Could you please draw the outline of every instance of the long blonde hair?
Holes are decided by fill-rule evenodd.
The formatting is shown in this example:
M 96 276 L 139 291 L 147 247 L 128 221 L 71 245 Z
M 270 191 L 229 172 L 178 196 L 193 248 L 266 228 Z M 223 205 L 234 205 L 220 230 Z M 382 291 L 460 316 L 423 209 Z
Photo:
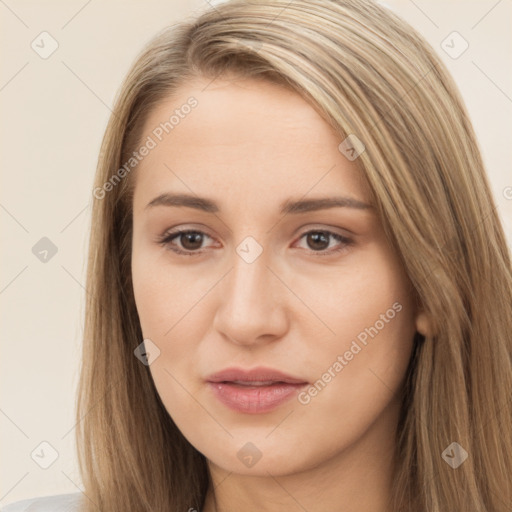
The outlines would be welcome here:
M 160 32 L 141 52 L 121 87 L 103 141 L 96 174 L 88 264 L 85 330 L 77 412 L 78 459 L 86 496 L 86 511 L 183 511 L 193 508 L 201 510 L 210 479 L 205 458 L 184 438 L 163 406 L 148 369 L 133 355 L 142 338 L 131 282 L 131 248 L 133 173 L 118 173 L 141 142 L 141 129 L 150 109 L 194 77 L 215 77 L 227 74 L 270 80 L 302 95 L 342 137 L 354 133 L 366 146 L 356 161 L 369 184 L 385 230 L 411 280 L 416 299 L 431 319 L 431 333 L 418 338 L 407 376 L 401 419 L 397 429 L 393 511 L 436 512 L 449 511 L 510 512 L 512 505 L 512 361 L 512 276 L 510 255 L 468 114 L 450 74 L 427 42 L 396 15 L 371 0 L 265 0 L 254 2 L 233 0 Z M 455 469 L 441 455 L 455 441 L 469 454 L 466 460 Z

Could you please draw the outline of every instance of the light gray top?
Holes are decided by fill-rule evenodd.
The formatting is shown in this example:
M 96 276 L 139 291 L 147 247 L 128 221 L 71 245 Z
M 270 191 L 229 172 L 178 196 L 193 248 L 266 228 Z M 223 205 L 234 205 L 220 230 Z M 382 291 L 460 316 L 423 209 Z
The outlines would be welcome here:
M 14 502 L 4 506 L 0 510 L 0 512 L 80 512 L 80 508 L 84 498 L 82 492 L 77 492 L 75 493 L 63 494 L 41 497 L 32 498 Z

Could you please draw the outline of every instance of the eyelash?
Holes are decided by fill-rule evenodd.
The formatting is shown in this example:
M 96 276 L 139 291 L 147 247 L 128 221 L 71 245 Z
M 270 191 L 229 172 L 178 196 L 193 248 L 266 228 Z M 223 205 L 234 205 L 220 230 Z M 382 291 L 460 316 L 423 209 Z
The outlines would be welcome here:
M 165 248 L 181 255 L 190 256 L 199 256 L 203 251 L 188 251 L 180 249 L 175 246 L 171 249 L 170 244 L 171 241 L 183 234 L 189 234 L 191 233 L 204 235 L 210 238 L 207 234 L 199 230 L 185 229 L 175 230 L 175 231 L 166 233 L 162 236 L 158 238 L 157 243 L 161 245 Z M 353 240 L 339 234 L 326 230 L 315 229 L 306 232 L 301 235 L 299 239 L 300 240 L 305 236 L 311 233 L 322 233 L 332 237 L 342 243 L 340 247 L 336 249 L 316 251 L 311 251 L 313 255 L 322 257 L 331 255 L 343 251 L 349 246 L 353 244 Z

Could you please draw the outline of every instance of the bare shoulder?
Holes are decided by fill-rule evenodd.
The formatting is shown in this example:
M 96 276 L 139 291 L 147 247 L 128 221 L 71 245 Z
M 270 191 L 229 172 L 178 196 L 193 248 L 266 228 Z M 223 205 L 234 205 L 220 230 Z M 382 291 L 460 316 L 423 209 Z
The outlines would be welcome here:
M 14 502 L 4 506 L 0 510 L 0 512 L 80 512 L 83 502 L 83 495 L 80 491 L 75 493 L 63 494 L 32 498 Z

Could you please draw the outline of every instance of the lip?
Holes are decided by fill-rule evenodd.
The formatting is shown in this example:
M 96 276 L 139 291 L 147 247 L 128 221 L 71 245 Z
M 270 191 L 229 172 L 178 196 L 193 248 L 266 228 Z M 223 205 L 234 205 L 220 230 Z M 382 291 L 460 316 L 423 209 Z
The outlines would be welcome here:
M 237 368 L 229 368 L 213 374 L 206 379 L 208 385 L 217 399 L 229 408 L 238 412 L 253 414 L 269 412 L 290 399 L 302 388 L 308 385 L 307 381 L 284 373 L 278 370 L 262 367 L 258 367 L 248 370 Z
M 236 381 L 249 382 L 266 382 L 270 381 L 275 382 L 281 382 L 291 384 L 307 384 L 307 381 L 284 373 L 275 369 L 264 367 L 257 367 L 252 369 L 232 368 L 228 368 L 213 374 L 205 379 L 209 382 L 232 382 Z

